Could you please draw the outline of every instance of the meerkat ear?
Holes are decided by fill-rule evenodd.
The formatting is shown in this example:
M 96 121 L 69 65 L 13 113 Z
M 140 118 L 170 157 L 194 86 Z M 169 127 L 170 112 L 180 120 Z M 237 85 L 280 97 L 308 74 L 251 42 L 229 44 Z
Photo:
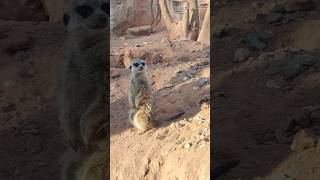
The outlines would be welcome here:
M 71 17 L 67 14 L 63 14 L 63 22 L 65 26 L 67 26 L 69 22 L 70 18 Z

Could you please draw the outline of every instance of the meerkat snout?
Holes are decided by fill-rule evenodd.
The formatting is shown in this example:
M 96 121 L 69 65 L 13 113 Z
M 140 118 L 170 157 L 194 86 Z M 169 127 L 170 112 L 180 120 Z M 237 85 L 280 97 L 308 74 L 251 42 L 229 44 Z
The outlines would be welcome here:
M 146 64 L 144 60 L 139 59 L 134 59 L 132 62 L 131 66 L 130 64 L 130 70 L 133 72 L 141 72 L 146 69 Z

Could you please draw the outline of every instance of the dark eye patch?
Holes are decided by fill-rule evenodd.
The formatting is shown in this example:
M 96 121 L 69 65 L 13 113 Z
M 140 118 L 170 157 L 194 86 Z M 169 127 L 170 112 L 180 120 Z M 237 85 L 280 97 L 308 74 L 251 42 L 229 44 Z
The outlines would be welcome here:
M 133 63 L 134 66 L 137 67 L 139 66 L 139 63 Z
M 108 15 L 110 15 L 110 3 L 109 2 L 107 3 L 103 3 L 101 6 L 101 10 L 102 10 Z
M 86 5 L 81 5 L 83 6 L 79 6 L 76 8 L 76 12 L 84 19 L 85 19 L 91 15 L 94 11 L 95 10 L 91 7 Z
M 145 62 L 140 63 L 143 65 L 141 66 L 145 66 Z

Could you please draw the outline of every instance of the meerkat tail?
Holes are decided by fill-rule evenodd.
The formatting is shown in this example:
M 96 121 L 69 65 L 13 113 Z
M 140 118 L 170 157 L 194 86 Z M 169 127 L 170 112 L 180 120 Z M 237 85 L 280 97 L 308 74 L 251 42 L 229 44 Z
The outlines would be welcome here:
M 129 121 L 133 126 L 134 124 L 134 118 L 136 111 L 134 109 L 130 109 L 129 112 Z
M 146 131 L 152 128 L 153 127 L 152 123 L 150 119 L 151 118 L 147 116 L 149 115 L 146 115 L 144 110 L 138 110 L 134 115 L 133 122 L 135 127 L 143 131 Z

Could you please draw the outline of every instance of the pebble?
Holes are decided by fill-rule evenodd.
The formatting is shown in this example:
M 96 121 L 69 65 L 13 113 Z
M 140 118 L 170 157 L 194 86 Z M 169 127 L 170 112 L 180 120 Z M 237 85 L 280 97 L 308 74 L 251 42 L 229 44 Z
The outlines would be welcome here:
M 185 149 L 189 149 L 192 145 L 192 143 L 185 142 L 187 143 L 184 145 L 184 146 Z

